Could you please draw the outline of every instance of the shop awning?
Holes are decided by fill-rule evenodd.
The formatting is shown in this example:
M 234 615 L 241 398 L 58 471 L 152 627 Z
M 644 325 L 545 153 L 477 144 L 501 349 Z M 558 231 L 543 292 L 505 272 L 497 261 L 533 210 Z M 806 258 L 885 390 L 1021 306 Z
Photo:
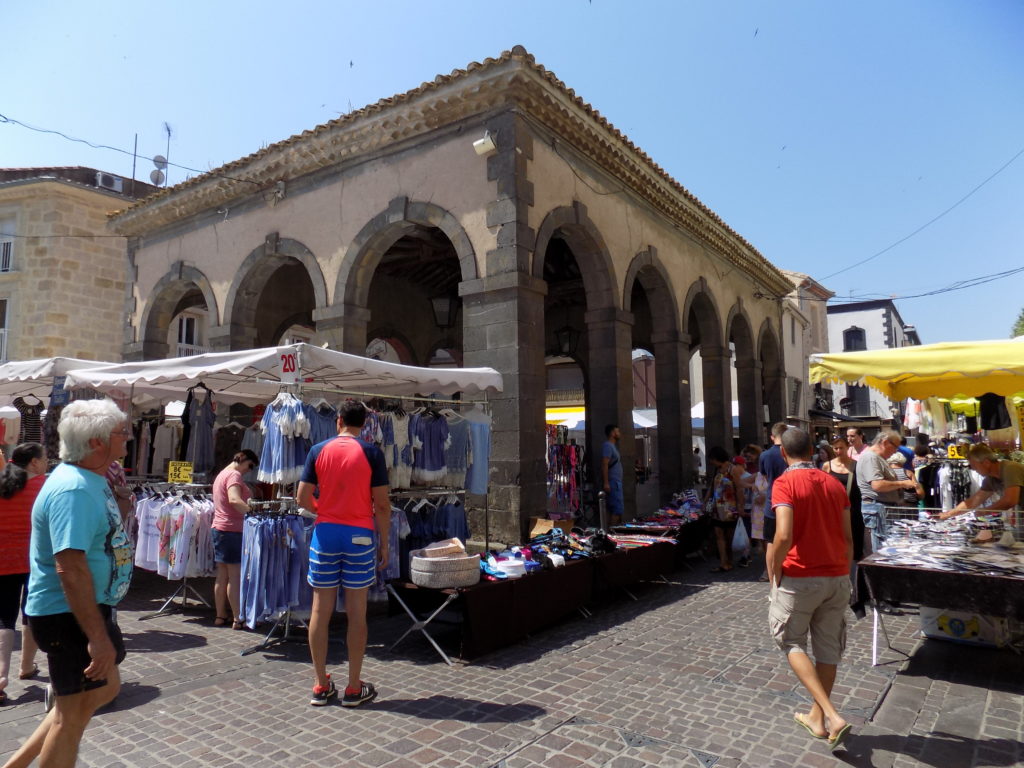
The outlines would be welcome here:
M 890 349 L 812 355 L 810 359 L 810 382 L 815 383 L 829 381 L 871 386 L 895 401 L 910 397 L 921 400 L 930 397 L 953 397 L 957 395 L 977 395 L 989 392 L 1008 396 L 1024 390 L 1024 337 L 1012 340 L 998 341 L 950 342 Z
M 65 376 L 70 370 L 113 365 L 108 362 L 92 361 L 66 357 L 52 357 L 48 358 L 8 362 L 0 365 L 0 404 L 9 404 L 17 397 L 34 396 L 40 399 L 48 398 L 52 388 L 54 377 Z
M 469 396 L 502 391 L 502 376 L 491 368 L 422 368 L 369 359 L 306 344 L 217 353 L 142 362 L 133 362 L 69 371 L 65 387 L 90 386 L 102 390 L 113 388 L 126 389 L 132 386 L 168 392 L 167 401 L 179 398 L 182 389 L 201 380 L 223 403 L 271 400 L 284 384 L 299 384 L 304 391 L 343 391 L 390 395 L 449 395 L 459 392 Z

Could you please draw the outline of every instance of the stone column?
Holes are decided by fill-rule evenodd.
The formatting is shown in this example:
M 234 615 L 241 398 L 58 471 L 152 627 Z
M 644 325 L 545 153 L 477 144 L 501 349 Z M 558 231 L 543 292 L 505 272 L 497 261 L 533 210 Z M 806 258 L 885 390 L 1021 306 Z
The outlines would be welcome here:
M 745 445 L 751 443 L 762 445 L 765 441 L 764 419 L 761 368 L 761 363 L 753 359 L 737 360 L 736 366 L 737 378 L 737 396 L 739 407 L 739 431 L 741 442 Z
M 690 387 L 688 376 L 689 339 L 682 339 L 677 330 L 652 335 L 655 359 L 655 374 L 657 394 L 657 422 L 659 494 L 661 503 L 669 501 L 673 493 L 691 487 L 694 481 L 692 443 L 692 423 L 690 417 Z
M 605 424 L 619 424 L 621 435 L 619 447 L 623 468 L 624 500 L 625 514 L 630 519 L 636 512 L 635 463 L 636 452 L 632 416 L 633 399 L 632 374 L 632 314 L 615 308 L 604 308 L 589 311 L 585 314 L 589 368 L 586 417 L 588 445 L 595 483 L 601 491 L 601 458 Z
M 520 542 L 529 516 L 544 516 L 546 507 L 545 446 L 544 418 L 545 378 L 543 343 L 545 282 L 518 271 L 461 283 L 458 290 L 463 301 L 463 342 L 464 362 L 467 367 L 488 366 L 500 371 L 503 377 L 503 392 L 490 397 L 492 416 L 489 495 L 491 540 L 511 543 Z M 474 536 L 482 537 L 483 532 L 474 521 Z
M 731 453 L 733 449 L 731 403 L 731 381 L 730 371 L 731 359 L 727 349 L 703 344 L 700 348 L 702 363 L 705 421 L 705 440 L 708 448 L 718 445 Z
M 208 332 L 208 341 L 212 351 L 225 351 L 253 349 L 257 348 L 258 331 L 255 326 L 247 326 L 239 324 L 231 324 L 211 327 Z
M 774 370 L 762 370 L 763 392 L 764 403 L 769 407 L 769 429 L 771 424 L 785 419 L 785 375 L 781 369 Z
M 368 308 L 350 304 L 337 304 L 332 306 L 313 310 L 313 318 L 317 332 L 325 337 L 331 349 L 361 356 L 366 355 L 368 326 L 370 319 L 370 312 Z
M 126 344 L 123 349 L 123 358 L 124 362 L 138 362 L 152 360 L 167 359 L 169 352 L 169 346 L 166 342 L 150 341 L 143 341 Z

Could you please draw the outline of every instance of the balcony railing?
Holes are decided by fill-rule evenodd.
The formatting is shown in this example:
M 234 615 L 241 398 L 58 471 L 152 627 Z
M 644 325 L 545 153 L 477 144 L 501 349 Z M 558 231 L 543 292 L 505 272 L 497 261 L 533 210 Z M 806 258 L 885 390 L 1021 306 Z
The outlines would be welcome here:
M 545 397 L 546 403 L 551 404 L 560 403 L 581 404 L 586 400 L 583 388 L 573 388 L 571 389 L 552 389 L 546 390 Z
M 888 419 L 892 417 L 890 409 L 886 407 L 884 408 L 874 401 L 869 401 L 865 402 L 856 402 L 842 406 L 842 413 L 847 416 L 862 417 L 870 417 L 882 419 Z
M 208 353 L 212 350 L 208 347 L 190 344 L 178 343 L 177 346 L 177 357 L 185 357 Z

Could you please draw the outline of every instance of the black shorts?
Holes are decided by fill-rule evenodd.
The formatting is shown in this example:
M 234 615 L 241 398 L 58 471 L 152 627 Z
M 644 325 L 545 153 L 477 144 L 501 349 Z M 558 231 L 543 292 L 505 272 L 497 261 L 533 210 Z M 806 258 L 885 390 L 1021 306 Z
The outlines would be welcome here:
M 765 517 L 763 523 L 763 540 L 768 543 L 772 543 L 774 539 L 776 531 L 776 519 L 773 517 Z
M 45 616 L 28 617 L 30 626 L 39 649 L 47 654 L 50 681 L 57 696 L 72 695 L 103 687 L 107 680 L 89 680 L 83 673 L 92 661 L 88 651 L 88 640 L 72 613 L 63 613 Z M 111 607 L 106 605 L 99 606 L 106 625 L 107 631 L 116 651 L 116 663 L 120 664 L 126 655 L 121 631 L 113 620 Z
M 16 625 L 19 607 L 24 618 L 24 609 L 27 596 L 27 587 L 28 573 L 10 574 L 0 575 L 0 629 L 14 630 Z

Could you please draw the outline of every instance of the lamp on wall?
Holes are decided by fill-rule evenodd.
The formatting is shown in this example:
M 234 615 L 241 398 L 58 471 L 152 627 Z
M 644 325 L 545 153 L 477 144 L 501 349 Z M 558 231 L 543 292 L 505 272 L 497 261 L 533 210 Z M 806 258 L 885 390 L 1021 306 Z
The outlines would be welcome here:
M 563 356 L 569 357 L 575 354 L 581 333 L 569 325 L 566 325 L 554 331 L 558 352 Z
M 457 307 L 457 303 L 454 297 L 446 295 L 431 297 L 433 313 L 436 325 L 441 329 L 446 329 L 453 326 Z

